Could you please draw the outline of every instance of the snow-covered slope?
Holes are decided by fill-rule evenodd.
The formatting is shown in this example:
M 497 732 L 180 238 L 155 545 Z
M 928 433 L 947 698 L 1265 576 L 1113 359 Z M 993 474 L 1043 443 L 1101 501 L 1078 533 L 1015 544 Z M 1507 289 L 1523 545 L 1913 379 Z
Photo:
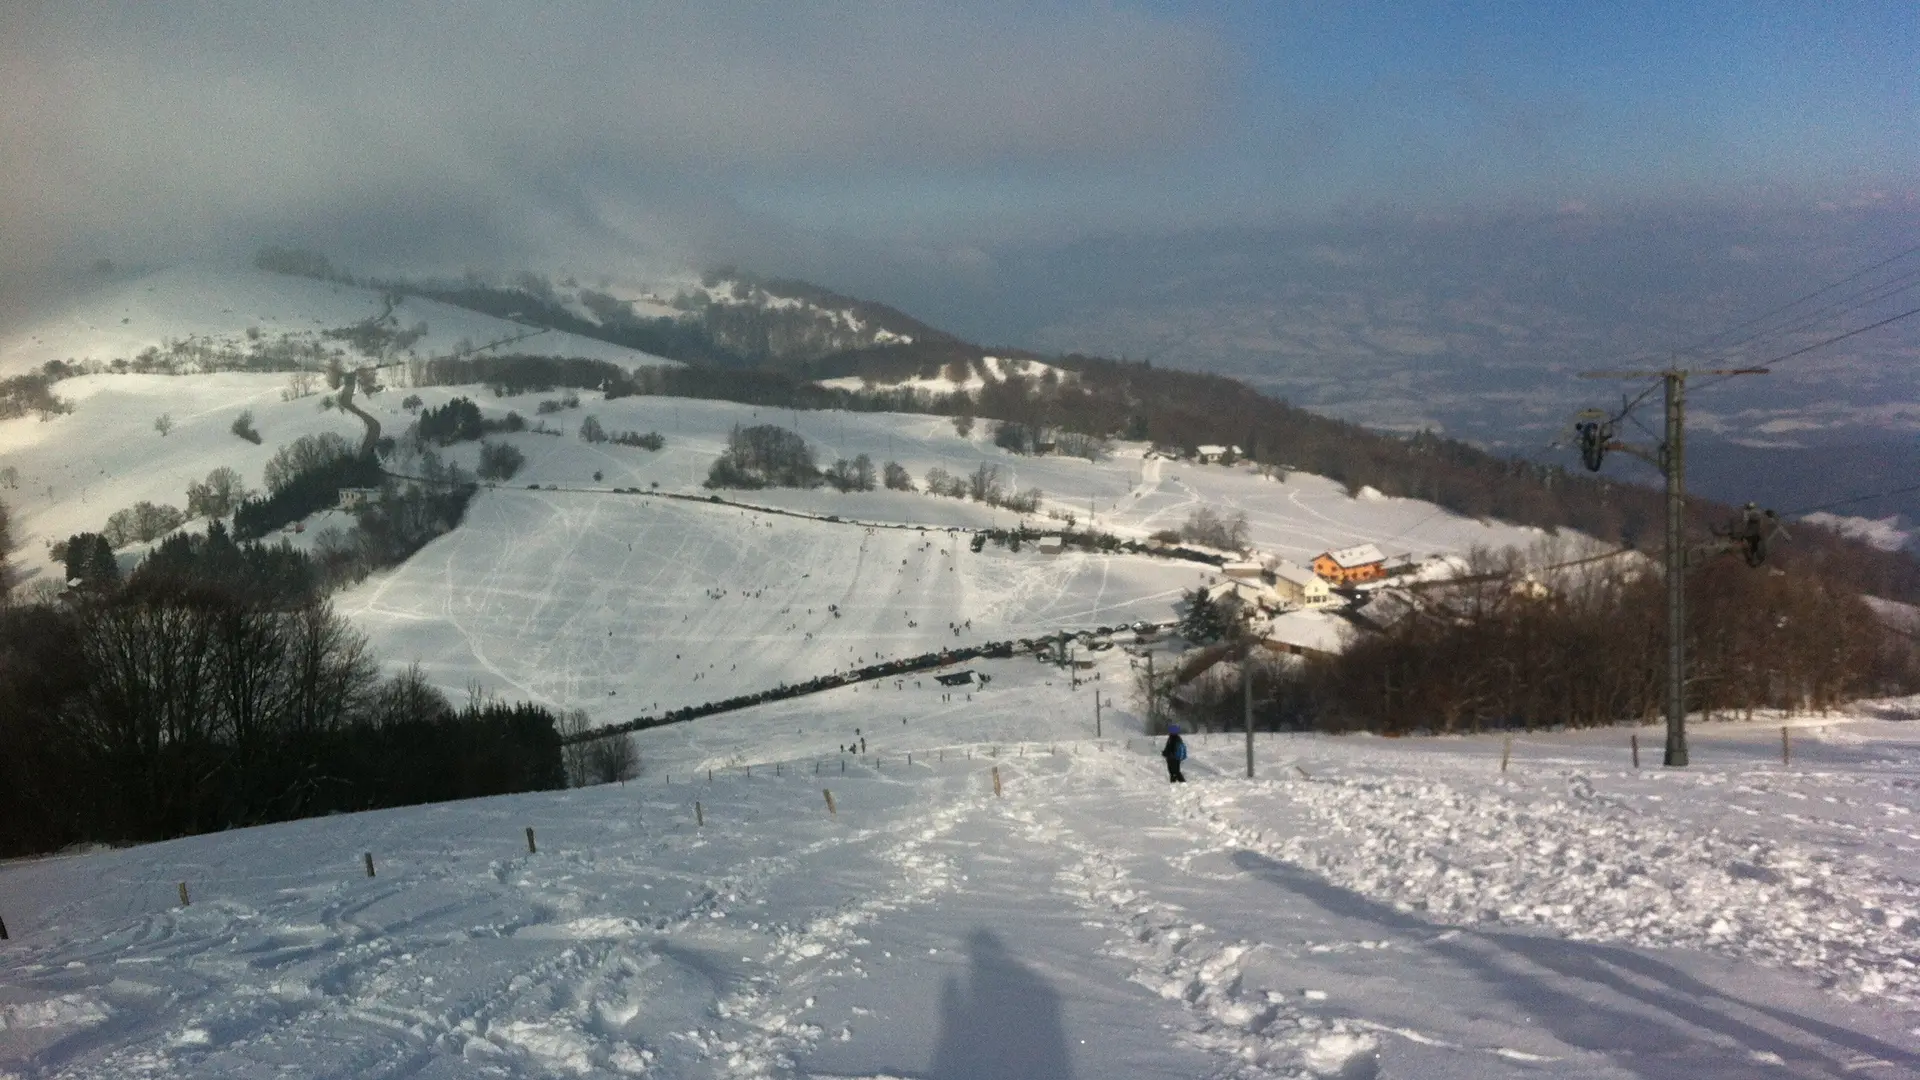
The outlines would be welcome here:
M 719 402 L 640 397 L 598 402 L 585 394 L 581 408 L 544 418 L 569 434 L 507 436 L 527 454 L 527 466 L 510 484 L 480 494 L 466 524 L 399 567 L 346 592 L 338 601 L 393 664 L 418 659 L 437 684 L 457 692 L 472 684 L 590 713 L 601 723 L 765 689 L 886 657 L 1071 629 L 1171 618 L 1180 592 L 1213 579 L 1206 566 L 1142 556 L 968 550 L 967 536 L 940 530 L 1014 525 L 1019 516 L 976 503 L 912 493 L 775 490 L 725 493 L 725 498 L 789 514 L 659 498 L 653 492 L 710 496 L 700 485 L 733 424 L 793 424 L 828 457 L 868 453 L 878 462 L 897 459 L 917 477 L 935 465 L 962 474 L 985 462 L 1007 470 L 1010 485 L 1048 491 L 1047 509 L 1085 519 L 1090 499 L 1098 527 L 1136 538 L 1180 523 L 1199 506 L 1247 512 L 1255 545 L 1302 562 L 1330 547 L 1365 541 L 1397 542 L 1396 551 L 1457 553 L 1473 545 L 1528 545 L 1539 538 L 1535 530 L 1459 519 L 1413 500 L 1355 500 L 1321 478 L 1299 475 L 1281 483 L 1245 470 L 1143 460 L 1139 446 L 1103 461 L 1013 456 L 979 439 L 961 439 L 943 418 L 891 414 L 778 412 Z M 571 434 L 586 413 L 610 430 L 660 431 L 668 442 L 660 453 L 578 440 Z M 534 412 L 532 398 L 487 399 L 486 410 Z M 453 391 L 431 387 L 420 393 L 433 404 Z M 1043 513 L 1025 518 L 1043 528 L 1054 521 Z
M 640 735 L 644 774 L 631 784 L 349 815 L 0 866 L 0 911 L 14 937 L 0 951 L 0 1074 L 39 1077 L 988 1077 L 1910 1077 L 1920 1073 L 1920 985 L 1910 960 L 1920 896 L 1913 858 L 1915 704 L 1797 725 L 1794 768 L 1777 765 L 1777 726 L 1698 725 L 1689 771 L 1632 770 L 1622 731 L 1521 736 L 1503 775 L 1498 737 L 1397 741 L 1360 737 L 1260 736 L 1258 780 L 1244 779 L 1241 736 L 1195 736 L 1187 786 L 1171 789 L 1123 694 L 1093 741 L 1091 695 L 1124 682 L 1125 660 L 1108 654 L 1097 683 L 1075 689 L 1031 660 L 988 664 L 995 681 L 969 699 L 925 686 L 850 689 Z
M 170 341 L 197 338 L 246 347 L 249 327 L 270 341 L 284 334 L 315 335 L 324 330 L 347 327 L 382 313 L 381 295 L 370 289 L 246 268 L 218 266 L 181 266 L 108 279 L 61 307 L 0 336 L 0 378 L 36 369 L 47 361 L 132 360 L 148 347 L 165 348 Z M 476 346 L 528 334 L 530 328 L 509 321 L 409 296 L 392 313 L 402 328 L 425 322 L 429 333 L 412 347 L 418 356 L 447 355 L 462 344 Z M 634 367 L 671 363 L 655 356 L 576 335 L 547 331 L 512 344 L 512 352 L 599 359 Z
M 400 400 L 411 391 L 432 407 L 465 393 L 496 417 L 512 409 L 561 433 L 502 436 L 527 454 L 527 467 L 507 485 L 481 492 L 461 529 L 338 598 L 391 664 L 420 659 L 436 683 L 459 694 L 471 683 L 614 720 L 800 680 L 875 657 L 1172 615 L 1177 592 L 1209 580 L 1201 566 L 1139 556 L 966 550 L 966 538 L 937 530 L 1015 525 L 1020 516 L 976 503 L 904 492 L 761 491 L 726 496 L 785 514 L 655 498 L 653 491 L 707 497 L 701 483 L 735 423 L 795 425 L 826 459 L 863 453 L 904 464 L 918 479 L 935 466 L 963 475 L 984 462 L 1002 469 L 1008 487 L 1047 491 L 1042 512 L 1024 519 L 1045 528 L 1068 514 L 1128 537 L 1178 525 L 1199 506 L 1248 513 L 1254 545 L 1302 563 L 1324 549 L 1371 541 L 1415 556 L 1536 542 L 1538 531 L 1460 519 L 1413 500 L 1353 499 L 1325 479 L 1297 474 L 1283 483 L 1241 468 L 1171 464 L 1124 445 L 1103 461 L 1011 455 L 937 417 L 862 413 L 793 413 L 711 401 L 584 394 L 579 408 L 540 415 L 541 395 L 498 398 L 478 387 L 391 388 L 363 402 L 389 432 L 403 432 L 410 419 Z M 233 466 L 255 488 L 274 449 L 312 431 L 358 432 L 356 420 L 314 407 L 318 397 L 282 401 L 285 377 L 227 373 L 203 376 L 97 375 L 63 381 L 56 391 L 76 406 L 68 415 L 0 421 L 0 448 L 19 485 L 0 494 L 14 510 L 18 563 L 30 580 L 57 578 L 49 546 L 141 499 L 184 507 L 186 486 L 217 466 Z M 660 431 L 667 441 L 661 452 L 579 440 L 576 429 L 590 413 L 609 431 Z M 228 431 L 241 409 L 252 409 L 265 442 L 256 447 Z M 448 451 L 471 467 L 478 447 L 467 443 Z M 164 437 L 152 425 L 162 414 L 174 422 Z M 912 526 L 870 531 L 862 523 Z

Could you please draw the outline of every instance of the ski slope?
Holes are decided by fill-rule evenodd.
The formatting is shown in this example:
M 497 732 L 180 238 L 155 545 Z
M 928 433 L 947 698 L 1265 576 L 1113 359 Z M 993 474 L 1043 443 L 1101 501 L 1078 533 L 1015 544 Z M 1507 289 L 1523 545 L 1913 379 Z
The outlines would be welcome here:
M 1246 469 L 1174 464 L 1124 444 L 1106 460 L 1017 457 L 997 448 L 980 432 L 962 439 L 945 418 L 897 414 L 771 410 L 714 401 L 581 395 L 578 407 L 539 413 L 558 394 L 497 397 L 480 387 L 390 387 L 361 401 L 387 432 L 403 433 L 412 419 L 401 399 L 415 393 L 430 407 L 467 395 L 495 418 L 513 410 L 553 432 L 499 436 L 523 450 L 528 463 L 511 482 L 480 492 L 460 529 L 336 598 L 391 666 L 419 660 L 433 682 L 459 697 L 470 687 L 588 712 L 601 723 L 775 687 L 869 662 L 961 645 L 1171 617 L 1180 592 L 1212 580 L 1205 566 L 1142 556 L 966 550 L 971 528 L 1062 525 L 1067 517 L 1134 539 L 1178 525 L 1199 506 L 1247 514 L 1256 548 L 1303 562 L 1323 549 L 1370 541 L 1422 556 L 1540 542 L 1539 530 L 1458 518 L 1419 501 L 1352 497 L 1325 479 L 1297 473 L 1282 483 Z M 356 437 L 358 421 L 317 407 L 318 396 L 285 400 L 284 376 L 220 373 L 204 375 L 92 375 L 58 383 L 71 414 L 0 421 L 0 450 L 18 485 L 0 494 L 13 512 L 17 565 L 27 583 L 59 581 L 50 546 L 141 500 L 184 507 L 187 487 L 218 466 L 232 467 L 257 491 L 272 452 L 301 436 L 326 431 Z M 1024 516 L 972 502 L 906 492 L 762 491 L 721 493 L 731 505 L 711 505 L 702 482 L 734 425 L 794 425 L 826 460 L 866 453 L 878 463 L 896 459 L 921 482 L 931 467 L 965 475 L 984 462 L 1002 470 L 1009 488 L 1047 491 L 1040 513 Z M 587 414 L 611 431 L 660 431 L 667 443 L 659 453 L 576 437 Z M 261 446 L 236 438 L 228 428 L 241 410 L 252 410 Z M 479 444 L 466 442 L 443 452 L 472 468 Z M 163 414 L 173 422 L 164 436 L 153 425 Z
M 628 784 L 351 815 L 0 866 L 0 910 L 14 937 L 0 948 L 0 1075 L 42 1077 L 1007 1077 L 1907 1077 L 1920 1075 L 1920 995 L 1911 936 L 1920 910 L 1913 818 L 1917 701 L 1795 723 L 1795 765 L 1781 768 L 1772 724 L 1697 724 L 1691 770 L 1631 769 L 1622 731 L 1523 735 L 1503 776 L 1497 737 L 1417 740 L 1261 735 L 1259 779 L 1246 781 L 1239 735 L 1196 736 L 1185 787 L 1171 789 L 1125 698 L 1106 714 L 1105 740 L 1091 738 L 1091 693 L 1124 683 L 1125 659 L 1106 653 L 1094 684 L 1074 688 L 1033 661 L 999 661 L 970 702 L 928 687 L 845 690 L 641 734 L 643 776 Z M 837 752 L 864 735 L 867 754 Z

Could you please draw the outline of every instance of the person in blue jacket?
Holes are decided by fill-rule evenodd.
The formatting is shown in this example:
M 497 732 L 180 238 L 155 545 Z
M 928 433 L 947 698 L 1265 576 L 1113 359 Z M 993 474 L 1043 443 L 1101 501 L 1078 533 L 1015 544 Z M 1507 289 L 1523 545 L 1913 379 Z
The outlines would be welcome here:
M 1181 770 L 1181 763 L 1187 756 L 1186 746 L 1180 735 L 1180 728 L 1176 725 L 1169 725 L 1167 741 L 1161 754 L 1166 760 L 1171 783 L 1181 783 L 1185 780 Z

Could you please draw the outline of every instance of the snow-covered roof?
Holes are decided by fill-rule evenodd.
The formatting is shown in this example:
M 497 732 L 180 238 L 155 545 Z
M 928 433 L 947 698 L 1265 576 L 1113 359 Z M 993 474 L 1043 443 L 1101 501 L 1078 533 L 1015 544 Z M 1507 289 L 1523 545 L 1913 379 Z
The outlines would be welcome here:
M 1304 588 L 1318 585 L 1324 587 L 1324 581 L 1310 570 L 1288 561 L 1282 560 L 1271 567 L 1271 572 L 1278 578 Z
M 1385 561 L 1385 555 L 1376 545 L 1369 543 L 1347 548 L 1329 551 L 1324 554 L 1337 565 L 1343 568 L 1350 568 Z

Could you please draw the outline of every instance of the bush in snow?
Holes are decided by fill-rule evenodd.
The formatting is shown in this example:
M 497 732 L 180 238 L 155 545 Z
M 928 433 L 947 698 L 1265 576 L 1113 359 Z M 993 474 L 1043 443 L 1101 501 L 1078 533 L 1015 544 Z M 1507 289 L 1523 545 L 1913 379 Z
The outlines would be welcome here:
M 525 460 L 524 454 L 516 447 L 506 443 L 482 442 L 480 450 L 479 463 L 475 472 L 481 480 L 500 481 L 508 480 L 518 472 Z
M 1249 526 L 1245 512 L 1240 512 L 1229 518 L 1221 515 L 1209 507 L 1201 507 L 1191 513 L 1181 529 L 1180 539 L 1222 550 L 1243 550 L 1249 541 Z
M 892 490 L 913 491 L 914 485 L 911 476 L 906 469 L 897 462 L 888 461 L 883 468 L 883 481 L 886 488 Z
M 644 433 L 628 431 L 618 433 L 612 436 L 611 441 L 617 444 L 645 449 L 651 451 L 658 451 L 664 447 L 664 437 L 655 430 Z
M 608 441 L 608 435 L 595 415 L 589 414 L 583 420 L 579 429 L 579 435 L 582 440 L 593 444 L 604 443 Z
M 235 435 L 257 445 L 262 443 L 262 437 L 254 426 L 254 416 L 251 408 L 243 411 L 235 418 L 229 430 Z

